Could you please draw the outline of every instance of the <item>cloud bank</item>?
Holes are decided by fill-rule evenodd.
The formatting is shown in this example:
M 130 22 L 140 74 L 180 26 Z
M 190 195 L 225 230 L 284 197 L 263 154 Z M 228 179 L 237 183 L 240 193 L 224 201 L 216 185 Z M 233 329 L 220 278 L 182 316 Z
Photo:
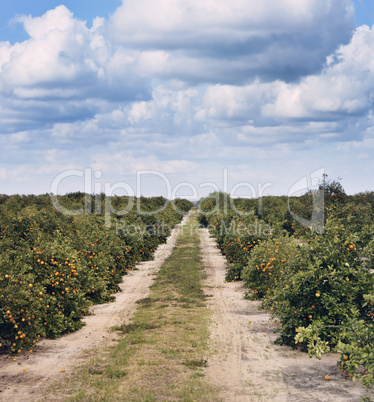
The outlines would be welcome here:
M 273 180 L 276 192 L 283 192 L 299 171 L 306 171 L 326 165 L 339 175 L 348 174 L 346 159 L 353 154 L 361 160 L 370 160 L 373 148 L 374 31 L 367 25 L 354 29 L 354 8 L 351 0 L 296 0 L 252 2 L 246 0 L 222 1 L 140 0 L 136 2 L 125 0 L 108 20 L 98 17 L 90 23 L 77 19 L 67 7 L 61 5 L 38 17 L 20 16 L 18 20 L 30 38 L 21 43 L 0 42 L 0 78 L 1 160 L 0 181 L 4 192 L 28 192 L 36 186 L 24 183 L 38 183 L 37 192 L 47 192 L 52 177 L 67 168 L 95 167 L 114 179 L 132 176 L 138 169 L 158 169 L 178 180 L 219 180 L 221 167 L 230 167 L 232 180 Z

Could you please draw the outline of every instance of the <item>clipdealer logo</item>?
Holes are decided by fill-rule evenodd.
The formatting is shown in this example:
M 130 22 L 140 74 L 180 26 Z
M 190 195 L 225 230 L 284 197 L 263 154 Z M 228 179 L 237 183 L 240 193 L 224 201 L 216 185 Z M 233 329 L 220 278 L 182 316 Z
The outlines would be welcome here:
M 230 209 L 239 215 L 253 215 L 254 211 L 244 212 L 236 209 L 234 199 L 238 197 L 239 189 L 245 189 L 247 198 L 257 199 L 258 205 L 258 215 L 261 216 L 263 211 L 263 197 L 266 190 L 273 186 L 272 182 L 260 183 L 255 186 L 247 182 L 241 182 L 234 185 L 229 192 L 228 175 L 228 169 L 223 169 L 223 193 L 229 196 L 223 198 L 223 204 L 220 204 L 219 195 L 222 191 L 217 183 L 211 182 L 205 182 L 196 186 L 189 182 L 181 182 L 174 186 L 169 178 L 164 173 L 153 170 L 144 170 L 136 172 L 136 186 L 132 187 L 129 183 L 118 181 L 114 183 L 99 181 L 103 176 L 101 171 L 89 168 L 82 170 L 67 170 L 58 174 L 51 183 L 50 196 L 54 207 L 63 214 L 72 216 L 87 214 L 105 215 L 105 227 L 111 227 L 113 216 L 124 216 L 136 208 L 137 214 L 145 216 L 160 213 L 170 204 L 179 213 L 175 200 L 179 197 L 197 201 L 202 189 L 211 189 L 210 198 L 215 202 L 213 209 L 207 212 L 199 211 L 205 215 L 209 215 L 222 212 L 226 214 Z M 321 177 L 325 175 L 325 169 L 321 168 L 311 173 L 309 177 L 305 176 L 292 185 L 288 192 L 288 209 L 293 218 L 302 225 L 318 233 L 324 233 L 324 192 L 319 185 Z M 166 187 L 165 203 L 157 211 L 144 211 L 141 206 L 142 186 L 142 181 L 146 176 L 161 179 Z M 59 200 L 59 189 L 62 183 L 73 178 L 83 178 L 83 191 L 85 195 L 85 203 L 84 208 L 74 210 L 64 207 Z M 309 191 L 313 194 L 313 209 L 312 218 L 308 220 L 298 215 L 291 210 L 290 201 L 292 197 Z M 127 196 L 127 205 L 119 209 L 115 208 L 112 203 L 112 197 L 119 191 Z M 189 195 L 180 195 L 181 189 L 188 190 Z M 103 208 L 101 197 L 102 193 L 106 195 Z M 95 202 L 95 208 L 92 212 L 93 198 Z

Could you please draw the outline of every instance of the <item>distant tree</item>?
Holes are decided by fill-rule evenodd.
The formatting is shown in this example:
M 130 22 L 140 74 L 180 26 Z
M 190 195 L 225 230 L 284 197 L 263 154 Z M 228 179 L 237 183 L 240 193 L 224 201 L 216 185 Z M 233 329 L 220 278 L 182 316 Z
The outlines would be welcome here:
M 323 191 L 324 193 L 325 206 L 327 207 L 336 206 L 337 203 L 344 204 L 347 198 L 347 196 L 340 182 L 333 180 L 334 181 L 329 180 L 327 174 L 323 174 L 322 181 L 319 185 L 319 191 Z

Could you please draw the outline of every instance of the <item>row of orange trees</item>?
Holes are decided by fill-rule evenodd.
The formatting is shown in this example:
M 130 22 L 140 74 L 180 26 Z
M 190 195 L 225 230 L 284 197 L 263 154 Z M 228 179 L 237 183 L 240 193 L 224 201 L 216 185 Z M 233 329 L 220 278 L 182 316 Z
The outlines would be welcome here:
M 165 242 L 172 228 L 193 205 L 187 200 L 177 200 L 172 204 L 162 197 L 145 198 L 111 197 L 100 196 L 90 197 L 82 193 L 72 193 L 61 197 L 53 204 L 49 195 L 31 196 L 0 196 L 0 350 L 15 353 L 34 347 L 40 337 L 54 338 L 82 327 L 82 317 L 87 314 L 90 305 L 111 301 L 114 293 L 119 292 L 119 284 L 128 270 L 134 269 L 137 262 L 150 259 L 159 244 Z
M 223 253 L 228 260 L 227 280 L 242 279 L 248 288 L 247 298 L 262 300 L 262 306 L 278 318 L 280 335 L 277 343 L 299 346 L 313 356 L 320 358 L 323 353 L 334 351 L 339 353 L 339 366 L 347 376 L 361 379 L 365 385 L 373 385 L 374 361 L 374 239 L 374 193 L 364 193 L 349 197 L 338 183 L 325 181 L 320 186 L 318 198 L 313 192 L 290 199 L 283 197 L 264 197 L 260 200 L 231 199 L 227 194 L 215 193 L 200 202 L 200 221 L 209 227 Z M 318 230 L 307 224 L 317 208 L 323 208 L 323 221 L 319 223 Z M 316 205 L 316 200 L 323 200 L 322 205 Z

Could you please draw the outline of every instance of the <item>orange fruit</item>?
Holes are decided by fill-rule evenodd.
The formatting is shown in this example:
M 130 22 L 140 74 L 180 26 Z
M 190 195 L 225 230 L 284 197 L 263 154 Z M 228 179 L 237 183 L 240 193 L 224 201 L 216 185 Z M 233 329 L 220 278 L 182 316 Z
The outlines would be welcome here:
M 325 380 L 328 380 L 326 381 L 330 380 L 330 376 L 328 375 L 326 375 L 325 378 Z

